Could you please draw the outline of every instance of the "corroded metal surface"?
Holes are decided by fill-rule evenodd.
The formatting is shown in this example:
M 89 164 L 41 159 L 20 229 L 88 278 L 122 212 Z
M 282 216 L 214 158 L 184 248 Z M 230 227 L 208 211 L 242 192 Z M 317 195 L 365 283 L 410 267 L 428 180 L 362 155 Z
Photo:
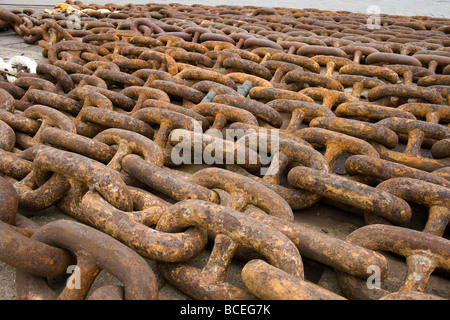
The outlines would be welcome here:
M 381 15 L 379 28 L 369 28 L 367 15 L 302 9 L 163 4 L 100 5 L 69 1 L 45 11 L 0 9 L 0 30 L 12 30 L 28 44 L 38 44 L 46 60 L 36 66 L 13 64 L 0 74 L 0 260 L 15 269 L 18 299 L 164 299 L 156 284 L 156 273 L 185 295 L 195 299 L 278 299 L 289 300 L 346 299 L 421 300 L 450 298 L 425 291 L 435 272 L 448 281 L 450 250 L 447 227 L 450 220 L 450 100 L 448 19 Z M 322 210 L 320 205 L 330 205 L 362 223 L 342 239 L 298 222 L 310 210 Z M 382 282 L 391 277 L 391 261 L 384 250 L 406 258 L 407 276 L 398 291 L 369 287 L 370 269 L 375 267 Z M 54 206 L 73 221 L 56 221 L 39 227 L 21 213 L 40 213 Z M 338 289 L 330 290 L 308 274 L 310 263 L 335 271 Z M 110 285 L 89 291 L 100 270 L 111 272 L 123 285 Z M 241 260 L 240 283 L 231 282 L 228 273 L 235 260 Z M 49 286 L 46 278 L 57 279 L 69 279 L 59 293 Z M 197 259 L 206 256 L 206 265 L 195 265 Z M 80 288 L 70 287 L 81 276 Z M 317 214 L 325 226 L 328 220 Z

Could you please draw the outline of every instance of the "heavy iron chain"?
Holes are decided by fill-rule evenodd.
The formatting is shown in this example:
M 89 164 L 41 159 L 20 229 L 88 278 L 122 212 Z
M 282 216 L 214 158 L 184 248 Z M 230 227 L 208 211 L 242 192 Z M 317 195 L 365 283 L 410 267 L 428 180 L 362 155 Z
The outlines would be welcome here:
M 28 44 L 38 43 L 47 61 L 38 65 L 34 74 L 23 69 L 12 83 L 0 77 L 0 260 L 16 268 L 16 288 L 19 299 L 161 299 L 153 272 L 143 258 L 156 261 L 159 272 L 176 288 L 195 299 L 442 299 L 424 292 L 433 270 L 450 270 L 450 242 L 446 233 L 450 217 L 450 21 L 446 19 L 381 15 L 379 28 L 368 28 L 367 15 L 344 12 L 274 8 L 163 4 L 131 5 L 97 5 L 70 1 L 45 12 L 0 9 L 0 30 L 12 29 Z M 294 216 L 318 203 L 325 203 L 363 217 L 366 224 L 342 240 L 296 223 Z M 368 267 L 378 266 L 382 280 L 389 276 L 389 260 L 378 251 L 390 251 L 405 257 L 408 270 L 405 282 L 396 292 L 367 289 Z M 343 293 L 339 295 L 306 279 L 302 256 L 334 269 Z M 76 221 L 56 221 L 40 227 L 20 213 L 43 210 L 55 206 Z M 61 278 L 72 264 L 81 270 L 81 289 L 66 288 L 57 293 L 47 285 L 46 278 Z M 172 156 L 176 149 L 193 150 L 194 163 L 205 166 L 189 175 Z M 114 274 L 124 286 L 106 286 L 88 295 L 93 281 L 102 268 Z M 234 258 L 243 259 L 242 288 L 228 282 L 227 272 Z M 409 229 L 413 204 L 422 206 L 429 219 L 420 230 Z M 202 269 L 189 264 L 207 249 L 211 254 Z M 226 162 L 215 162 L 195 157 L 207 153 Z M 244 133 L 237 138 L 224 135 L 227 128 Z M 337 172 L 336 164 L 345 157 L 345 172 Z M 263 147 L 271 157 L 268 163 L 261 153 Z

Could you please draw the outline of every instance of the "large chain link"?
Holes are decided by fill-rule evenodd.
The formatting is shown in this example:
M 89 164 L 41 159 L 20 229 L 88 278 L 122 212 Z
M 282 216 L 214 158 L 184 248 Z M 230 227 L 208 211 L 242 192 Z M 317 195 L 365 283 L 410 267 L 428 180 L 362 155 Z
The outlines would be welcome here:
M 382 15 L 378 28 L 369 28 L 366 14 L 300 9 L 161 4 L 133 5 L 90 5 L 71 1 L 44 11 L 0 9 L 0 29 L 12 29 L 28 44 L 38 43 L 46 60 L 38 65 L 34 73 L 21 66 L 14 81 L 0 75 L 0 260 L 15 268 L 18 299 L 162 299 L 154 275 L 157 271 L 173 286 L 194 299 L 431 299 L 450 298 L 428 294 L 427 285 L 434 269 L 449 271 L 450 244 L 447 232 L 450 219 L 450 68 L 449 19 Z M 299 223 L 297 217 L 319 205 L 330 205 L 346 213 L 360 215 L 364 224 L 343 240 Z M 406 258 L 407 274 L 404 284 L 393 292 L 379 288 L 369 288 L 369 270 L 376 266 L 381 280 L 389 278 L 390 260 L 379 251 L 389 251 Z M 334 292 L 310 280 L 305 271 L 305 260 L 334 269 L 341 291 Z M 21 213 L 42 211 L 55 206 L 73 221 L 55 221 L 40 227 Z M 91 284 L 103 268 L 122 281 L 123 287 L 105 286 L 90 294 Z M 226 274 L 235 259 L 244 260 L 241 284 L 230 283 Z M 59 294 L 46 281 L 63 277 L 71 266 L 75 271 Z M 428 218 L 423 226 L 412 229 L 417 205 Z M 192 261 L 207 253 L 206 264 L 193 266 Z M 81 286 L 75 289 L 70 285 L 81 275 Z M 145 259 L 157 262 L 153 271 Z

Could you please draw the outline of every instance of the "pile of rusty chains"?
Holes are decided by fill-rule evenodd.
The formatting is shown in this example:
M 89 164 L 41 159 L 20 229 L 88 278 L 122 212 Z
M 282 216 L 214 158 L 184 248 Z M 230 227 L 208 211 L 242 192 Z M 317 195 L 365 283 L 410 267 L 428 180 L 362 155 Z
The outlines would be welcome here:
M 106 286 L 89 295 L 89 299 L 158 299 L 155 276 L 143 257 L 156 261 L 160 271 L 170 283 L 194 299 L 439 299 L 423 292 L 434 269 L 450 271 L 450 241 L 443 236 L 450 218 L 450 108 L 448 104 L 450 91 L 450 22 L 442 18 L 382 16 L 380 28 L 368 28 L 366 15 L 327 11 L 253 7 L 158 5 L 87 5 L 69 2 L 80 11 L 78 28 L 71 28 L 70 12 L 0 11 L 0 29 L 12 29 L 28 43 L 38 42 L 49 62 L 38 65 L 36 74 L 21 72 L 15 82 L 0 81 L 0 236 L 0 259 L 17 269 L 16 286 L 19 299 L 85 299 L 99 270 L 106 269 L 124 283 L 124 287 Z M 259 143 L 208 136 L 208 129 L 250 130 L 266 141 L 276 134 L 279 140 L 270 174 L 260 174 L 261 161 L 210 166 L 190 175 L 182 173 L 171 157 L 171 151 L 178 143 L 175 133 L 189 134 L 192 145 L 199 141 L 203 152 L 213 141 L 222 147 L 214 150 L 235 159 L 240 147 L 249 154 L 258 153 Z M 363 216 L 367 225 L 354 231 L 344 241 L 297 224 L 293 216 L 321 201 Z M 365 285 L 371 265 L 379 268 L 382 280 L 389 276 L 389 261 L 377 251 L 390 251 L 405 257 L 408 269 L 403 286 L 395 293 Z M 334 268 L 345 298 L 305 279 L 302 256 Z M 80 222 L 61 220 L 39 227 L 17 211 L 39 211 L 55 206 Z M 68 267 L 75 264 L 81 269 L 81 288 L 65 288 L 60 294 L 52 290 L 44 280 L 66 276 Z M 227 270 L 233 258 L 250 260 L 242 270 L 243 289 L 227 282 Z M 412 218 L 411 202 L 427 208 L 428 220 L 422 231 L 406 227 Z M 188 264 L 211 243 L 211 256 L 202 270 Z M 339 156 L 352 154 L 345 162 L 345 174 L 337 174 L 334 169 Z M 221 199 L 219 189 L 230 194 L 226 203 Z

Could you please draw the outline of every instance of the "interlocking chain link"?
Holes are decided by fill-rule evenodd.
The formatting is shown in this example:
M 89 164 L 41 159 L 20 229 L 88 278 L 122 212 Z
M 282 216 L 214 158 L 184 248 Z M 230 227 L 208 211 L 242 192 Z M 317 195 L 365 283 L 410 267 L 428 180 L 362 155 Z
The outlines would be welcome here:
M 449 271 L 448 224 L 450 220 L 450 47 L 448 19 L 380 15 L 380 28 L 368 28 L 368 15 L 307 9 L 161 4 L 133 5 L 88 5 L 70 0 L 46 11 L 0 9 L 0 30 L 12 30 L 27 43 L 40 45 L 44 59 L 31 73 L 29 66 L 11 62 L 11 70 L 0 72 L 0 260 L 16 269 L 16 288 L 18 299 L 161 299 L 154 273 L 193 299 L 449 299 L 425 292 L 434 269 Z M 342 239 L 299 223 L 303 214 L 329 204 L 342 212 L 360 215 L 362 225 Z M 402 286 L 395 292 L 369 287 L 370 268 L 377 267 L 380 282 L 390 277 L 390 260 L 384 250 L 406 257 L 407 275 Z M 304 261 L 334 270 L 341 291 L 333 292 L 308 278 Z M 54 206 L 74 221 L 61 220 L 39 226 L 21 213 L 42 212 Z M 102 269 L 112 273 L 124 286 L 104 286 L 90 293 L 93 282 Z M 60 293 L 51 288 L 45 280 L 66 277 L 69 266 L 76 268 Z M 232 283 L 226 275 L 235 259 L 243 260 L 240 283 Z M 422 226 L 415 226 L 417 206 L 426 218 Z M 206 253 L 205 265 L 199 267 L 192 264 Z M 68 285 L 81 276 L 81 286 L 75 289 Z M 152 270 L 145 259 L 157 262 Z

